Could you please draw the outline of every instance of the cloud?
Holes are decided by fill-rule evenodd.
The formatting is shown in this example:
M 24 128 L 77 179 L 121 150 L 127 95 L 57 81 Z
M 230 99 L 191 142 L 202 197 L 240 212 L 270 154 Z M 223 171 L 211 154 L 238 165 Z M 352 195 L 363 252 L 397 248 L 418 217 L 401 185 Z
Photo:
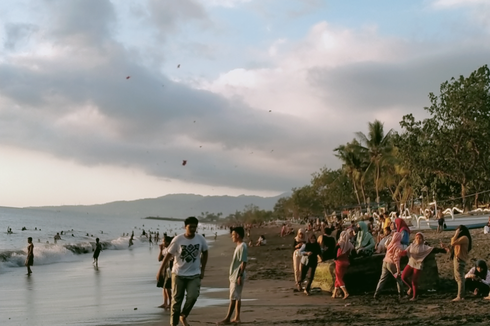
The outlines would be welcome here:
M 226 7 L 230 8 L 238 6 L 245 3 L 251 2 L 253 0 L 199 0 L 203 5 L 212 6 L 217 6 Z
M 29 39 L 31 35 L 39 30 L 37 26 L 33 24 L 21 23 L 7 23 L 5 26 L 5 31 L 6 35 L 4 43 L 4 48 L 8 50 L 15 50 L 19 46 L 21 46 L 29 42 Z

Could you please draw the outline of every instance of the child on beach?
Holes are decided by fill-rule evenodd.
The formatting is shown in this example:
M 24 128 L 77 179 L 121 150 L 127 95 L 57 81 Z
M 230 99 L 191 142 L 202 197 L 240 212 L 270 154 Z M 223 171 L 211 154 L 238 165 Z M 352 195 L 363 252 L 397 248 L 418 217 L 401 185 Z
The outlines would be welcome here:
M 25 263 L 25 265 L 27 268 L 27 275 L 30 275 L 32 272 L 31 268 L 29 267 L 33 265 L 34 254 L 33 251 L 34 250 L 34 246 L 32 242 L 32 237 L 28 237 L 27 256 Z
M 335 299 L 341 288 L 344 294 L 344 300 L 350 295 L 346 289 L 345 284 L 343 278 L 347 269 L 350 264 L 349 260 L 349 256 L 351 252 L 354 248 L 350 240 L 352 232 L 351 230 L 346 231 L 342 231 L 340 235 L 338 243 L 336 247 L 335 268 L 335 287 L 332 296 Z
M 400 299 L 402 294 L 403 284 L 401 278 L 400 262 L 401 254 L 404 248 L 401 244 L 402 234 L 398 232 L 395 232 L 387 248 L 385 258 L 383 259 L 382 272 L 375 292 L 374 297 L 376 299 L 378 295 L 391 275 L 395 278 L 397 285 L 398 293 Z
M 162 305 L 159 306 L 159 308 L 163 308 L 166 310 L 170 309 L 171 299 L 171 272 L 173 265 L 173 257 L 169 263 L 168 268 L 160 276 L 157 283 L 157 287 L 162 288 L 162 293 L 164 301 Z M 172 237 L 165 236 L 162 242 L 159 246 L 160 249 L 158 257 L 158 261 L 161 262 L 164 258 L 168 251 L 168 247 L 173 239 Z
M 100 253 L 102 249 L 101 245 L 99 241 L 99 238 L 96 238 L 95 251 L 94 249 L 93 260 L 94 258 L 93 265 L 94 263 L 97 268 L 98 266 L 98 258 Z
M 425 239 L 423 233 L 419 232 L 415 235 L 415 239 L 405 250 L 400 253 L 401 256 L 406 256 L 410 257 L 408 263 L 402 273 L 402 281 L 406 284 L 409 289 L 407 293 L 408 296 L 412 295 L 411 301 L 415 301 L 417 298 L 417 292 L 419 281 L 423 266 L 423 261 L 431 252 L 440 253 L 448 251 L 444 249 L 434 248 L 429 246 L 425 244 Z
M 226 318 L 219 322 L 218 325 L 224 325 L 232 323 L 240 323 L 241 298 L 245 277 L 245 270 L 248 258 L 248 250 L 247 246 L 243 241 L 245 232 L 243 227 L 235 227 L 232 232 L 232 240 L 236 245 L 229 271 L 230 289 L 230 302 Z M 230 318 L 235 310 L 235 316 L 233 320 Z

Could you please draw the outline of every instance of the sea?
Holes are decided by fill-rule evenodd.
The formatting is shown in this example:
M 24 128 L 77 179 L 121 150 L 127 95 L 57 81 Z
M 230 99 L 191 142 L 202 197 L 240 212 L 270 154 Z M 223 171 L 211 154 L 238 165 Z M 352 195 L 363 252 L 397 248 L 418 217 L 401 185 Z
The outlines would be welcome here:
M 165 325 L 168 321 L 168 313 L 157 307 L 163 302 L 161 289 L 156 287 L 156 273 L 159 267 L 157 257 L 159 252 L 158 244 L 151 243 L 145 234 L 158 232 L 161 240 L 163 234 L 173 235 L 185 232 L 183 221 L 156 220 L 137 217 L 127 217 L 38 209 L 0 207 L 0 250 L 0 325 L 134 325 L 161 318 Z M 216 289 L 203 287 L 196 307 L 228 303 L 226 289 Z M 199 224 L 198 233 L 204 235 L 212 249 L 215 234 L 221 235 L 229 232 L 211 224 Z M 27 237 L 32 237 L 34 246 L 34 263 L 31 276 L 26 274 Z M 92 256 L 96 238 L 100 239 L 102 247 L 98 266 L 94 266 Z M 224 291 L 223 299 L 206 298 L 206 293 Z M 134 233 L 133 245 L 129 247 L 129 238 Z M 54 237 L 59 232 L 61 240 L 54 241 Z

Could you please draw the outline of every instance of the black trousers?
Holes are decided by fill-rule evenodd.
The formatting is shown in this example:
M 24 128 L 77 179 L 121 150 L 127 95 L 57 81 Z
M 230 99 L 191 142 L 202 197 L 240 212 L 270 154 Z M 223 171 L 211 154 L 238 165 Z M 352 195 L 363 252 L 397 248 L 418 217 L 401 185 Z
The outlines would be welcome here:
M 317 267 L 316 263 L 315 265 L 309 265 L 311 266 L 301 264 L 301 275 L 300 284 L 304 281 L 307 275 L 308 271 L 310 271 L 310 276 L 309 276 L 306 288 L 306 292 L 307 290 L 309 292 L 311 288 L 311 284 L 314 278 L 315 272 Z
M 465 286 L 467 290 L 473 291 L 476 289 L 480 290 L 479 291 L 479 295 L 488 296 L 490 291 L 490 286 L 480 281 L 476 281 L 469 278 L 466 278 L 465 281 Z

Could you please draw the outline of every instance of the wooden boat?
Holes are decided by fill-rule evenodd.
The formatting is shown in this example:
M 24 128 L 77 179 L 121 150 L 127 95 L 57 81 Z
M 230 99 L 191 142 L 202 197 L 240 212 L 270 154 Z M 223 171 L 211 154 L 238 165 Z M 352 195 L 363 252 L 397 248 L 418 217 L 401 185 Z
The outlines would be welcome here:
M 489 221 L 490 213 L 490 209 L 481 209 L 481 208 L 465 213 L 457 207 L 453 207 L 452 209 L 447 209 L 443 212 L 445 219 L 446 228 L 443 230 L 454 230 L 460 225 L 465 225 L 468 229 L 483 228 Z M 431 229 L 437 229 L 438 225 L 437 219 L 429 219 L 425 216 L 419 216 L 417 219 L 417 224 L 418 228 L 425 228 L 425 225 Z

